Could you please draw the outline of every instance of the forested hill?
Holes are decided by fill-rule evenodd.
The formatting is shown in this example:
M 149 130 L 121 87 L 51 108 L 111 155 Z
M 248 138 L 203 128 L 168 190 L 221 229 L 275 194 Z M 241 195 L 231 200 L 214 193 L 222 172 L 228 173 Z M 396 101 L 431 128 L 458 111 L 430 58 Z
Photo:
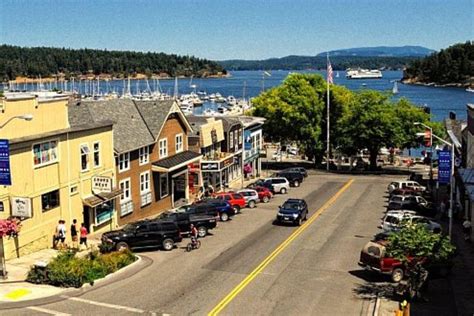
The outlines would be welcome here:
M 377 46 L 375 47 L 363 47 L 344 49 L 329 51 L 329 56 L 361 56 L 384 57 L 424 57 L 433 53 L 435 51 L 421 46 Z M 326 51 L 317 55 L 318 56 L 326 57 Z
M 9 80 L 14 79 L 18 76 L 33 77 L 47 77 L 61 73 L 67 76 L 92 73 L 96 75 L 101 74 L 108 74 L 116 77 L 132 75 L 136 73 L 149 75 L 165 73 L 171 76 L 188 76 L 203 77 L 225 73 L 224 67 L 215 62 L 190 56 L 181 56 L 170 54 L 146 52 L 148 53 L 128 51 L 113 51 L 90 49 L 74 49 L 39 47 L 30 48 L 7 45 L 0 45 L 0 80 Z
M 457 44 L 433 54 L 420 60 L 413 61 L 404 73 L 404 81 L 408 83 L 419 83 L 460 86 L 474 86 L 474 43 L 470 41 L 463 44 Z
M 278 69 L 293 70 L 316 69 L 325 69 L 327 65 L 325 56 L 289 56 L 281 58 L 275 58 L 263 60 L 228 60 L 219 62 L 223 67 L 229 70 L 267 70 Z M 363 56 L 335 56 L 330 58 L 331 63 L 334 70 L 344 70 L 351 67 L 394 69 L 402 69 L 411 62 L 421 57 L 385 57 Z

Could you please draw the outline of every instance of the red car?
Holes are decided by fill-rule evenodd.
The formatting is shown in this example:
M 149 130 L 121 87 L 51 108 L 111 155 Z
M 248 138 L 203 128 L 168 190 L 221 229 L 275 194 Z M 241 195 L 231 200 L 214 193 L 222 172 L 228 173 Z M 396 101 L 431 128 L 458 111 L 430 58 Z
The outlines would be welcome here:
M 265 187 L 258 186 L 253 189 L 256 190 L 258 194 L 258 196 L 261 202 L 266 203 L 268 203 L 273 196 L 273 195 L 269 189 Z
M 245 207 L 246 205 L 246 201 L 244 197 L 240 194 L 232 192 L 220 192 L 222 193 L 217 193 L 215 196 L 216 199 L 221 199 L 227 201 L 231 206 L 234 209 L 235 213 L 239 213 L 241 209 Z

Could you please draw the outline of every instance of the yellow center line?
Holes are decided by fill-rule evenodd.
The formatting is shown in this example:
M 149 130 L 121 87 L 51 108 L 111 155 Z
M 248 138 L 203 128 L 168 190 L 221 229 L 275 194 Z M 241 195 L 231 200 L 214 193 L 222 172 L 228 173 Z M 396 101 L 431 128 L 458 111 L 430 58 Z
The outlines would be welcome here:
M 333 196 L 320 208 L 301 226 L 297 229 L 283 242 L 267 257 L 221 301 L 209 312 L 208 316 L 213 316 L 217 315 L 240 293 L 258 274 L 262 272 L 265 267 L 277 257 L 288 245 L 308 227 L 330 206 L 336 201 L 336 199 L 355 181 L 351 179 Z

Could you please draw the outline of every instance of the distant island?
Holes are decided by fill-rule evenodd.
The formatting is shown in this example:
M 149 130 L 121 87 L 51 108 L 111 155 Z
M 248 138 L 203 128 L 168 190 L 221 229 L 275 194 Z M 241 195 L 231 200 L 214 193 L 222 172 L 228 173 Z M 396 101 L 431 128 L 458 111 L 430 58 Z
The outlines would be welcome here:
M 385 69 L 402 69 L 412 62 L 421 58 L 435 51 L 419 46 L 412 46 L 392 47 L 383 46 L 379 47 L 370 47 L 345 49 L 330 51 L 329 54 L 333 69 L 338 70 L 343 70 L 353 67 Z M 315 56 L 299 56 L 293 55 L 280 58 L 273 58 L 262 60 L 230 60 L 218 61 L 222 66 L 229 70 L 266 70 L 275 69 L 293 70 L 316 69 L 326 69 L 326 51 Z
M 405 69 L 402 81 L 405 83 L 444 86 L 467 87 L 474 87 L 474 44 L 471 40 L 464 43 L 456 44 L 424 58 L 419 60 L 414 61 Z
M 117 51 L 112 51 L 93 49 L 75 49 L 44 47 L 24 47 L 5 45 L 0 45 L 0 81 L 15 80 L 17 77 L 35 79 L 40 77 L 46 80 L 53 78 L 66 79 L 73 77 L 78 79 L 105 78 L 125 78 L 130 76 L 134 78 L 151 77 L 167 78 L 176 76 L 195 77 L 218 77 L 227 75 L 225 68 L 216 62 L 191 56 L 182 56 L 171 54 L 149 52 Z

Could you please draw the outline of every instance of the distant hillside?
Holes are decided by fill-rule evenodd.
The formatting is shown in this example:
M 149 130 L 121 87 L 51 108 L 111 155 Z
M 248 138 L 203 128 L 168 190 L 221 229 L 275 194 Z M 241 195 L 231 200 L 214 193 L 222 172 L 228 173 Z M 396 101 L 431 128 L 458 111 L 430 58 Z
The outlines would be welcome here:
M 275 58 L 263 60 L 229 60 L 217 62 L 224 68 L 228 70 L 265 70 L 278 69 L 293 70 L 316 69 L 326 69 L 326 56 L 288 56 L 281 58 Z M 351 67 L 357 67 L 377 69 L 402 69 L 410 63 L 421 57 L 379 57 L 357 56 L 335 56 L 330 58 L 332 66 L 334 70 L 344 70 Z
M 443 49 L 436 53 L 419 60 L 413 61 L 404 72 L 404 82 L 410 83 L 433 84 L 451 86 L 474 86 L 474 42 L 469 41 L 463 44 L 457 44 L 445 49 Z
M 403 46 L 399 47 L 381 46 L 376 47 L 366 47 L 345 49 L 335 50 L 329 52 L 329 56 L 346 56 L 379 57 L 424 57 L 431 54 L 436 51 L 420 46 Z M 317 56 L 324 57 L 326 56 L 326 52 L 324 52 L 317 55 Z
M 150 76 L 154 74 L 166 74 L 170 76 L 186 76 L 205 77 L 225 73 L 224 67 L 215 62 L 190 56 L 181 56 L 170 54 L 146 52 L 148 53 L 128 51 L 113 51 L 90 49 L 74 49 L 39 47 L 30 48 L 6 45 L 0 45 L 0 80 L 12 80 L 18 76 L 31 77 L 49 77 L 61 73 L 67 77 L 88 74 L 108 74 L 116 77 L 132 75 L 138 73 Z

